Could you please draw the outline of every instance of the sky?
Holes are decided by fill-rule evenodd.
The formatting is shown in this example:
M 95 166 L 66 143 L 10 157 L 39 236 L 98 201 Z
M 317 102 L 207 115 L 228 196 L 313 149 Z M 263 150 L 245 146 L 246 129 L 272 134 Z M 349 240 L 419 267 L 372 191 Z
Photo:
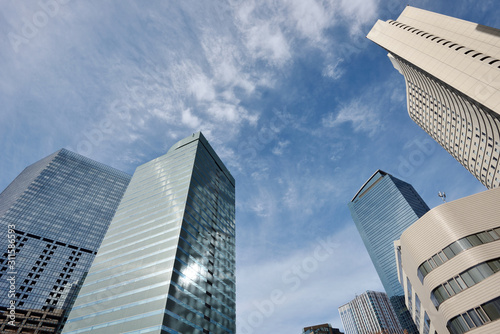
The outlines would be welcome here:
M 0 189 L 4 189 L 25 167 L 63 147 L 132 174 L 137 166 L 166 153 L 175 142 L 201 130 L 236 179 L 237 311 L 238 333 L 301 333 L 303 327 L 324 323 L 342 328 L 337 308 L 367 290 L 384 291 L 348 211 L 347 203 L 378 168 L 412 184 L 431 208 L 443 203 L 436 193 L 445 191 L 449 201 L 487 190 L 479 182 L 409 118 L 406 107 L 404 79 L 391 65 L 386 52 L 365 37 L 377 19 L 396 19 L 407 4 L 500 29 L 500 9 L 493 0 L 405 0 L 300 0 L 110 1 L 43 0 L 0 2 Z

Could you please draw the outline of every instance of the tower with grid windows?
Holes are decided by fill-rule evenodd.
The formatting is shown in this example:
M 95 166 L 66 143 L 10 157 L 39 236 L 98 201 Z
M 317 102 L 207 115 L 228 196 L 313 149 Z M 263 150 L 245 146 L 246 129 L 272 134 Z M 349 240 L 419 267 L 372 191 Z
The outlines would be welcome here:
M 0 259 L 0 332 L 47 333 L 57 333 L 63 325 L 73 302 L 87 273 L 131 177 L 127 174 L 67 150 L 62 149 L 27 167 L 0 195 L 0 237 L 3 255 Z
M 138 167 L 135 172 L 80 292 L 64 329 L 64 333 L 212 333 L 235 333 L 235 180 L 203 135 L 199 132 L 178 142 L 164 155 Z
M 348 303 L 338 308 L 344 328 L 346 334 L 370 334 L 374 333 L 395 334 L 404 334 L 405 332 L 401 326 L 388 298 L 387 294 L 382 292 L 368 291 L 356 297 Z
M 358 230 L 391 303 L 402 327 L 412 334 L 417 334 L 418 331 L 405 304 L 405 297 L 403 289 L 399 282 L 393 242 L 401 237 L 402 233 L 430 209 L 413 187 L 413 186 L 381 170 L 377 170 L 364 184 L 348 204 L 352 218 Z
M 490 189 L 500 185 L 500 30 L 451 17 L 407 6 L 397 20 L 378 21 L 366 37 L 388 51 L 388 55 L 393 65 L 405 77 L 407 97 L 407 107 L 410 117 L 483 184 Z

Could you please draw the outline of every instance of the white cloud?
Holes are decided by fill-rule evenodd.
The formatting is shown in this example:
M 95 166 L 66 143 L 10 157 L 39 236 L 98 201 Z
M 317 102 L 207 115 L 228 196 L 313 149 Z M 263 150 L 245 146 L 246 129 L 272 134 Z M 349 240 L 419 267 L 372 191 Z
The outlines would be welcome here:
M 246 31 L 247 39 L 247 47 L 252 51 L 255 58 L 262 58 L 268 60 L 272 63 L 279 65 L 283 64 L 291 58 L 290 48 L 286 39 L 278 25 L 273 25 L 269 22 L 265 22 L 252 26 Z
M 198 117 L 194 116 L 191 112 L 190 109 L 184 109 L 186 110 L 182 111 L 182 123 L 193 129 L 198 129 L 201 123 Z
M 207 108 L 207 113 L 219 121 L 224 120 L 222 121 L 227 121 L 231 123 L 236 122 L 239 118 L 240 115 L 244 113 L 243 108 L 238 107 L 233 104 L 217 101 L 212 103 L 208 109 Z
M 212 101 L 216 96 L 214 88 L 211 80 L 206 77 L 202 72 L 197 75 L 193 75 L 190 79 L 191 83 L 190 81 L 188 88 L 191 93 L 200 101 Z
M 352 123 L 352 126 L 355 132 L 365 132 L 369 135 L 374 135 L 380 128 L 381 123 L 375 106 L 366 103 L 359 99 L 355 99 L 345 106 L 341 108 L 337 114 L 329 113 L 322 120 L 323 126 L 332 128 L 340 125 L 344 123 Z
M 324 317 L 336 319 L 336 324 L 340 322 L 336 309 L 355 297 L 354 293 L 361 293 L 368 289 L 381 290 L 382 286 L 361 241 L 358 233 L 352 223 L 334 235 L 319 236 L 312 240 L 305 240 L 280 255 L 264 258 L 255 255 L 259 260 L 254 263 L 238 267 L 237 318 L 238 330 L 247 333 L 260 333 L 264 329 L 269 332 L 289 333 L 300 332 L 301 328 L 292 327 L 301 319 L 290 320 L 290 316 L 303 317 L 303 321 Z M 252 258 L 252 254 L 246 254 L 246 258 Z
M 377 17 L 379 0 L 340 0 L 340 4 L 341 14 L 343 18 L 346 22 L 352 35 L 357 34 L 364 34 L 361 30 L 364 25 L 369 24 L 374 24 Z
M 341 78 L 345 71 L 344 69 L 340 68 L 340 66 L 339 66 L 343 61 L 343 59 L 337 59 L 336 63 L 330 64 L 329 64 L 324 68 L 323 72 L 323 76 L 336 80 Z
M 285 148 L 289 146 L 290 145 L 290 141 L 286 140 L 284 141 L 279 141 L 276 146 L 272 149 L 272 153 L 279 156 L 283 155 Z
M 252 179 L 257 180 L 255 181 L 267 179 L 269 176 L 269 168 L 267 167 L 251 173 L 251 175 Z
M 222 33 L 208 28 L 204 30 L 201 40 L 201 44 L 203 48 L 206 59 L 210 65 L 210 74 L 215 83 L 220 90 L 225 90 L 225 92 L 232 92 L 236 86 L 242 89 L 248 94 L 252 93 L 255 88 L 256 84 L 246 68 L 247 62 L 247 58 L 239 39 L 231 34 L 220 34 Z
M 327 2 L 312 0 L 289 0 L 285 2 L 291 7 L 291 12 L 297 29 L 301 35 L 310 39 L 315 42 L 320 42 L 323 37 L 323 30 L 334 25 L 333 11 Z
M 275 196 L 270 191 L 261 188 L 250 200 L 246 206 L 250 208 L 256 215 L 263 218 L 266 217 L 272 217 L 277 209 L 277 202 Z
M 335 11 L 331 1 L 303 0 L 280 0 L 272 1 L 255 0 L 247 1 L 242 4 L 234 3 L 237 25 L 245 37 L 245 44 L 253 58 L 267 60 L 270 64 L 280 67 L 288 63 L 293 58 L 294 48 L 298 46 L 293 44 L 299 39 L 305 39 L 307 47 L 323 47 L 327 41 L 324 35 L 325 29 L 333 26 L 335 22 L 334 17 Z

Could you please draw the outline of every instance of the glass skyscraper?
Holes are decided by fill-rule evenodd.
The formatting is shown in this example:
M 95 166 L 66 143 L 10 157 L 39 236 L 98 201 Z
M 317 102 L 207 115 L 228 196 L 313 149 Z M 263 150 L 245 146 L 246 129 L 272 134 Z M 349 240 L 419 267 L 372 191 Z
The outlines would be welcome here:
M 0 310 L 1 319 L 0 332 L 5 332 L 21 330 L 25 333 L 50 333 L 57 332 L 64 322 L 84 278 L 89 269 L 117 207 L 132 176 L 67 150 L 62 149 L 27 167 L 0 195 L 0 234 L 3 255 L 0 259 Z
M 396 260 L 395 261 L 394 241 L 400 239 L 401 233 L 427 212 L 429 208 L 412 186 L 381 170 L 377 170 L 360 189 L 348 205 L 353 219 L 382 283 L 402 326 L 411 333 L 418 333 L 404 302 L 404 291 L 398 280 Z
M 235 183 L 234 179 L 201 133 L 197 133 L 178 142 L 164 155 L 138 167 L 135 172 L 76 301 L 63 333 L 235 333 Z

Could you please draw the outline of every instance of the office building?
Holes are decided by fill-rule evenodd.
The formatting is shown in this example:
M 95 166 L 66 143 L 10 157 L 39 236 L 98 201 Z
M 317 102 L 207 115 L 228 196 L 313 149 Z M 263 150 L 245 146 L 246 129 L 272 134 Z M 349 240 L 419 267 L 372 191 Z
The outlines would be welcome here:
M 164 155 L 137 168 L 119 206 L 64 328 L 64 333 L 231 333 L 235 333 L 235 180 L 201 133 L 197 133 L 178 142 Z
M 443 204 L 431 210 L 417 221 L 402 234 L 400 239 L 394 243 L 398 261 L 398 273 L 400 281 L 405 287 L 406 302 L 411 313 L 422 334 L 435 333 L 441 334 L 446 333 L 457 334 L 468 333 L 500 333 L 500 239 L 500 189 L 497 188 Z
M 393 65 L 405 77 L 407 96 L 407 106 L 410 117 L 480 181 L 484 185 L 490 189 L 499 186 L 500 180 L 500 30 L 451 17 L 407 6 L 397 20 L 378 21 L 366 37 L 388 51 L 388 55 Z
M 330 324 L 326 323 L 324 324 L 306 327 L 303 330 L 302 334 L 344 334 L 337 328 L 333 328 Z
M 384 334 L 403 334 L 404 331 L 399 322 L 386 293 L 371 291 L 366 291 L 345 305 L 339 307 L 339 311 L 344 328 L 346 334 L 373 334 L 377 333 Z
M 404 292 L 398 280 L 397 270 L 393 242 L 400 238 L 402 232 L 427 212 L 429 208 L 412 186 L 381 170 L 377 170 L 365 183 L 348 204 L 353 219 L 388 296 L 398 317 L 402 327 L 410 333 L 417 333 L 416 328 L 411 319 L 404 302 Z
M 89 269 L 119 203 L 132 176 L 67 150 L 62 149 L 27 167 L 0 195 L 0 237 L 4 246 L 0 263 L 0 315 L 1 319 L 0 332 L 45 333 L 56 333 L 63 324 L 84 278 Z

